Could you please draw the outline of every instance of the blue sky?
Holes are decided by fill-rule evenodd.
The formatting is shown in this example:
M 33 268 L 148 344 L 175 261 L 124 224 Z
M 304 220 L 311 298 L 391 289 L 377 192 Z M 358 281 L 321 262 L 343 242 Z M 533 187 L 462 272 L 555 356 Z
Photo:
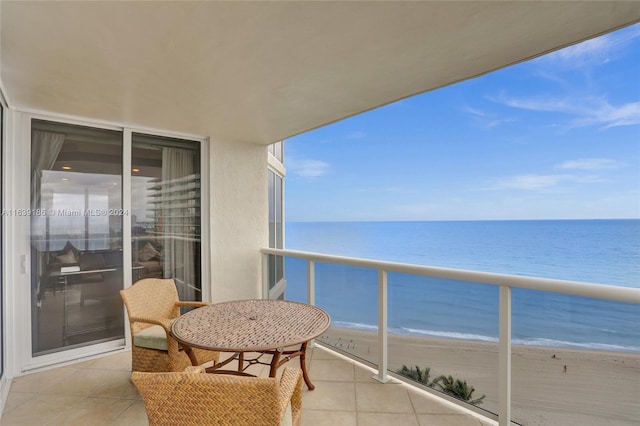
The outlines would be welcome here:
M 285 143 L 286 189 L 285 217 L 287 221 L 374 221 L 640 218 L 640 23 L 530 61 L 477 78 L 400 101 L 288 139 Z

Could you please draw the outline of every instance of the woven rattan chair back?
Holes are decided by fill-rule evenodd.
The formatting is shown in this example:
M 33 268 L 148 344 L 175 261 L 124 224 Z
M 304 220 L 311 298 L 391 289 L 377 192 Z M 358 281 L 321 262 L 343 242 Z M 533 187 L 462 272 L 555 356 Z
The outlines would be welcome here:
M 142 318 L 163 318 L 172 319 L 177 318 L 180 314 L 177 304 L 179 299 L 175 283 L 173 279 L 145 278 L 135 283 L 130 287 L 120 292 L 128 313 L 131 317 Z
M 302 375 L 299 369 L 285 367 L 281 378 L 264 378 L 204 373 L 203 367 L 188 367 L 186 371 L 181 373 L 132 373 L 132 380 L 142 396 L 149 421 L 150 426 L 199 425 L 222 426 L 279 426 L 290 407 L 292 425 L 299 425 L 302 405 Z
M 132 371 L 155 372 L 183 371 L 186 367 L 191 365 L 189 358 L 170 335 L 171 322 L 180 315 L 180 302 L 175 284 L 172 279 L 145 278 L 135 283 L 129 288 L 120 291 L 121 296 L 129 317 L 131 336 L 135 336 L 146 328 L 159 325 L 164 329 L 168 348 L 164 350 L 153 349 L 132 345 Z M 193 349 L 200 363 L 217 362 L 220 354 L 216 352 Z M 202 302 L 192 302 L 188 305 L 192 307 L 207 305 Z

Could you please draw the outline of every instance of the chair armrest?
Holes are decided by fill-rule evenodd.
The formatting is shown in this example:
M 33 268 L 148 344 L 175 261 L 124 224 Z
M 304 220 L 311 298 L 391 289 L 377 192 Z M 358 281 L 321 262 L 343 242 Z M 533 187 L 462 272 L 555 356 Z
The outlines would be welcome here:
M 280 407 L 280 413 L 282 414 L 291 401 L 292 410 L 300 410 L 302 405 L 302 378 L 303 380 L 302 371 L 298 368 L 288 368 L 284 368 L 280 382 L 278 399 Z
M 187 301 L 178 301 L 177 303 L 176 301 L 176 306 L 183 307 L 200 307 L 207 306 L 210 304 L 207 302 Z
M 130 317 L 130 322 L 134 323 L 135 322 L 140 322 L 149 324 L 153 324 L 162 326 L 169 335 L 170 328 L 173 320 L 169 319 L 161 318 L 157 318 L 135 317 Z

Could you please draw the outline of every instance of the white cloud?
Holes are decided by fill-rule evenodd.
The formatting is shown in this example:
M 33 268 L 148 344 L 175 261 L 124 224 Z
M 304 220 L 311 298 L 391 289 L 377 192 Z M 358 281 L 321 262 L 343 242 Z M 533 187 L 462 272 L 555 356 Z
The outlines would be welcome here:
M 624 163 L 619 162 L 615 160 L 603 158 L 587 158 L 583 159 L 569 160 L 555 166 L 556 169 L 585 170 L 599 170 L 616 169 L 624 167 Z
M 640 36 L 640 25 L 635 25 L 626 29 L 588 40 L 551 53 L 541 58 L 542 61 L 549 62 L 553 62 L 555 66 L 560 65 L 572 68 L 580 68 L 591 65 L 596 65 L 605 63 L 609 61 L 616 55 L 619 50 L 624 49 L 627 44 Z
M 565 100 L 549 97 L 523 98 L 521 99 L 509 97 L 504 94 L 497 98 L 491 98 L 496 102 L 515 108 L 537 111 L 552 112 L 558 112 L 571 113 L 575 114 L 579 112 L 583 109 L 581 104 L 574 104 Z
M 640 102 L 635 102 L 626 104 L 616 107 L 612 106 L 603 101 L 600 106 L 591 110 L 588 115 L 574 121 L 573 123 L 575 127 L 581 127 L 596 124 L 603 124 L 605 128 L 640 124 Z
M 503 95 L 492 100 L 514 108 L 543 112 L 557 112 L 577 117 L 570 123 L 570 127 L 585 127 L 598 124 L 604 128 L 640 124 L 640 102 L 633 102 L 617 106 L 613 106 L 605 99 L 601 97 L 567 98 L 543 97 L 518 99 Z
M 466 105 L 462 107 L 461 106 L 461 111 L 466 112 L 472 115 L 481 117 L 485 117 L 487 114 L 482 110 Z
M 506 117 L 508 118 L 494 118 L 495 114 L 485 112 L 485 111 L 466 105 L 462 107 L 461 106 L 460 110 L 469 114 L 472 116 L 473 120 L 480 124 L 482 126 L 489 129 L 500 126 L 500 125 L 516 121 L 514 118 Z
M 519 98 L 502 95 L 490 99 L 495 102 L 515 108 L 532 111 L 565 114 L 571 118 L 563 127 L 571 128 L 596 126 L 602 129 L 640 124 L 640 102 L 632 102 L 612 104 L 606 96 L 586 95 L 595 91 L 589 67 L 605 63 L 628 51 L 640 36 L 640 23 L 625 29 L 594 38 L 538 58 L 535 62 L 543 66 L 535 73 L 540 77 L 553 80 L 575 93 L 583 93 L 583 96 L 567 95 L 524 97 Z M 567 80 L 564 73 L 558 73 L 563 67 L 582 71 L 589 86 L 577 90 L 575 81 Z
M 499 190 L 506 189 L 525 190 L 532 191 L 549 189 L 558 187 L 563 183 L 571 182 L 584 184 L 587 183 L 597 183 L 607 181 L 599 176 L 591 175 L 555 174 L 527 174 L 508 177 L 493 182 L 490 186 L 484 189 L 491 190 Z
M 552 187 L 556 186 L 562 181 L 571 179 L 571 175 L 543 175 L 530 174 L 526 175 L 521 175 L 509 177 L 496 182 L 489 189 L 511 189 L 534 190 Z
M 361 139 L 365 137 L 366 137 L 366 133 L 362 131 L 354 131 L 347 135 L 347 139 Z
M 485 124 L 487 128 L 493 128 L 501 125 L 507 123 L 515 122 L 517 120 L 513 118 L 505 118 L 503 119 L 498 119 L 492 120 L 488 122 Z
M 604 36 L 585 41 L 554 52 L 548 55 L 547 59 L 556 62 L 560 62 L 564 65 L 568 65 L 572 67 L 584 66 L 589 63 L 605 63 L 609 61 L 609 53 L 612 47 L 613 41 L 610 37 Z
M 287 170 L 296 175 L 303 177 L 318 177 L 327 174 L 330 167 L 328 163 L 318 160 L 308 160 L 304 159 L 288 158 L 287 161 Z
M 363 193 L 367 194 L 374 193 L 372 194 L 391 193 L 407 193 L 407 187 L 401 186 L 376 186 L 374 187 L 358 188 L 353 191 L 359 193 Z

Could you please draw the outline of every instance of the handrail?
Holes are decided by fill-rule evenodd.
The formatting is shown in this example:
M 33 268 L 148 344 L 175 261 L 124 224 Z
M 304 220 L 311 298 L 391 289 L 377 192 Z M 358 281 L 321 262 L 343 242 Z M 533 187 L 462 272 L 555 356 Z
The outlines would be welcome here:
M 261 253 L 263 261 L 263 277 L 267 277 L 268 255 L 274 255 L 301 258 L 307 261 L 307 271 L 309 303 L 314 304 L 315 282 L 315 262 L 321 262 L 369 268 L 378 270 L 378 344 L 379 348 L 378 372 L 373 378 L 383 383 L 388 381 L 387 366 L 387 346 L 388 272 L 394 272 L 442 278 L 459 281 L 499 286 L 498 393 L 498 415 L 492 414 L 488 417 L 498 420 L 500 426 L 512 426 L 511 401 L 511 359 L 512 289 L 517 288 L 558 293 L 636 304 L 640 304 L 640 288 L 635 288 L 523 276 L 427 266 L 340 256 L 300 251 L 282 249 L 262 248 Z
M 443 278 L 454 280 L 543 291 L 616 301 L 636 304 L 640 304 L 640 288 L 625 287 L 603 284 L 598 284 L 515 275 L 475 271 L 392 262 L 323 254 L 292 250 L 282 249 L 262 248 L 261 253 L 266 254 L 294 257 L 309 260 L 385 270 L 385 271 Z

